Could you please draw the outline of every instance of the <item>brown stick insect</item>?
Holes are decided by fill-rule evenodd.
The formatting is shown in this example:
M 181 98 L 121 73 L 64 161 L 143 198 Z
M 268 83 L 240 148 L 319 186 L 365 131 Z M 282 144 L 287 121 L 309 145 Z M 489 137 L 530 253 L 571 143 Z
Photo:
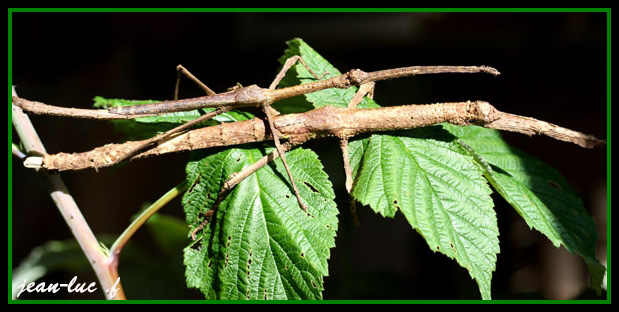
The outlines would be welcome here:
M 260 107 L 263 111 L 276 148 L 271 154 L 265 156 L 253 165 L 234 175 L 225 182 L 219 197 L 204 223 L 192 233 L 192 237 L 205 225 L 218 203 L 223 199 L 223 195 L 246 177 L 277 157 L 281 157 L 299 205 L 307 213 L 307 208 L 302 201 L 284 155 L 287 150 L 306 141 L 309 137 L 297 137 L 282 144 L 273 121 L 274 116 L 280 114 L 270 106 L 276 101 L 329 88 L 347 88 L 353 86 L 361 87 L 349 104 L 349 108 L 354 108 L 366 94 L 372 94 L 375 81 L 425 74 L 452 73 L 489 73 L 496 76 L 500 73 L 494 68 L 483 66 L 415 66 L 367 72 L 358 69 L 327 79 L 322 79 L 328 72 L 318 76 L 303 60 L 300 56 L 294 56 L 286 60 L 282 68 L 268 88 L 262 88 L 255 85 L 234 88 L 230 91 L 218 94 L 213 91 L 181 65 L 177 66 L 177 77 L 174 100 L 135 106 L 112 107 L 106 110 L 96 110 L 63 108 L 16 98 L 17 105 L 31 112 L 62 116 L 102 119 L 128 119 L 203 108 L 216 108 L 216 110 L 142 142 L 139 146 L 118 157 L 113 163 L 118 163 L 128 159 L 145 150 L 154 146 L 195 125 L 210 119 L 217 115 L 242 107 Z M 312 75 L 317 81 L 279 89 L 275 89 L 287 72 L 296 62 L 300 62 Z M 208 95 L 194 98 L 178 99 L 178 88 L 182 74 L 187 77 L 203 89 Z M 352 180 L 347 150 L 348 137 L 343 134 L 340 138 L 340 146 L 344 155 L 344 164 L 346 176 L 346 187 L 349 192 L 352 186 Z

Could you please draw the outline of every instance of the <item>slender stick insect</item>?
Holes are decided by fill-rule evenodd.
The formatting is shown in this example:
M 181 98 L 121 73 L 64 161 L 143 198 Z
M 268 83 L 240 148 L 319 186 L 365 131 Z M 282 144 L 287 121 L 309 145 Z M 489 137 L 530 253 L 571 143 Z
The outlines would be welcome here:
M 207 224 L 226 193 L 246 177 L 263 166 L 269 161 L 280 156 L 299 205 L 303 211 L 307 212 L 307 208 L 302 201 L 294 179 L 285 158 L 284 153 L 291 148 L 304 142 L 303 138 L 288 142 L 285 146 L 281 144 L 273 122 L 273 116 L 279 114 L 269 106 L 277 100 L 303 94 L 309 93 L 331 87 L 343 88 L 352 85 L 361 85 L 360 89 L 349 104 L 350 109 L 356 106 L 366 94 L 373 93 L 374 81 L 411 75 L 433 73 L 463 73 L 486 72 L 497 75 L 498 71 L 490 67 L 458 66 L 410 67 L 367 73 L 357 70 L 326 80 L 320 80 L 326 73 L 319 77 L 299 56 L 295 56 L 286 60 L 281 70 L 267 89 L 260 88 L 255 85 L 241 87 L 225 93 L 217 94 L 200 81 L 181 65 L 177 67 L 178 72 L 174 101 L 146 105 L 110 108 L 109 113 L 130 115 L 139 114 L 163 113 L 208 107 L 218 107 L 214 112 L 204 115 L 193 121 L 182 125 L 150 140 L 118 160 L 119 162 L 132 156 L 151 145 L 159 142 L 197 123 L 211 118 L 216 115 L 230 110 L 234 107 L 249 106 L 257 106 L 261 107 L 266 117 L 272 135 L 276 150 L 251 166 L 236 174 L 226 181 L 214 205 L 205 215 L 205 220 L 192 233 L 192 239 Z M 318 81 L 297 86 L 280 89 L 275 89 L 287 72 L 297 62 L 301 63 Z M 178 100 L 178 88 L 181 75 L 185 75 L 197 84 L 206 92 L 207 96 L 183 100 Z M 343 155 L 346 178 L 346 188 L 349 193 L 352 188 L 352 179 L 347 149 L 348 138 L 344 137 L 339 139 Z
M 192 238 L 208 222 L 225 193 L 239 183 L 246 177 L 277 157 L 281 158 L 300 207 L 307 213 L 307 208 L 302 201 L 284 155 L 287 150 L 306 141 L 309 137 L 299 137 L 290 139 L 283 145 L 280 140 L 272 118 L 280 113 L 270 107 L 272 103 L 279 100 L 331 88 L 347 88 L 354 85 L 362 87 L 348 105 L 352 108 L 356 106 L 366 94 L 372 92 L 375 81 L 425 74 L 452 73 L 488 73 L 499 76 L 497 69 L 485 66 L 415 66 L 368 72 L 355 69 L 343 74 L 326 79 L 321 78 L 328 73 L 319 76 L 306 64 L 300 56 L 293 56 L 287 60 L 269 87 L 265 89 L 254 85 L 239 87 L 227 92 L 217 94 L 200 81 L 181 65 L 177 67 L 177 79 L 174 100 L 135 106 L 114 107 L 107 110 L 90 110 L 61 108 L 19 98 L 13 99 L 16 104 L 26 110 L 38 113 L 73 117 L 115 119 L 126 119 L 203 108 L 216 108 L 216 110 L 145 141 L 141 145 L 118 158 L 114 163 L 122 162 L 190 127 L 233 109 L 252 106 L 262 108 L 276 148 L 272 153 L 240 172 L 235 174 L 226 181 L 214 206 L 206 214 L 207 218 L 192 234 Z M 312 75 L 317 81 L 279 89 L 275 89 L 287 72 L 296 62 L 300 62 Z M 178 100 L 178 88 L 181 75 L 185 75 L 201 87 L 208 94 L 205 96 Z M 343 152 L 346 177 L 346 187 L 349 192 L 353 186 L 347 150 L 348 137 L 340 137 L 340 146 Z

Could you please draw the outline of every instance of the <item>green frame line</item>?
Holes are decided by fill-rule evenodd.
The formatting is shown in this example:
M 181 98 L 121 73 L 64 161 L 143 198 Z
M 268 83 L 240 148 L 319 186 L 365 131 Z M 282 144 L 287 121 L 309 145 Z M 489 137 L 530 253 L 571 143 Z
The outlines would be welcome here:
M 546 13 L 559 12 L 600 12 L 607 13 L 607 155 L 607 257 L 607 298 L 598 300 L 494 300 L 490 301 L 474 300 L 350 300 L 292 301 L 279 302 L 267 301 L 229 301 L 175 300 L 129 300 L 125 301 L 103 300 L 12 300 L 9 285 L 9 303 L 18 304 L 85 303 L 130 304 L 154 303 L 161 304 L 195 303 L 218 304 L 253 304 L 257 303 L 268 304 L 274 303 L 297 304 L 309 303 L 316 304 L 426 304 L 430 303 L 453 304 L 476 304 L 480 303 L 489 304 L 590 304 L 611 303 L 611 245 L 611 202 L 612 180 L 610 159 L 612 155 L 611 124 L 611 45 L 611 8 L 605 8 L 43 8 L 8 8 L 8 63 L 9 103 L 12 103 L 12 13 L 42 12 L 93 12 L 108 13 L 167 12 L 171 13 L 194 12 L 286 12 L 290 13 L 299 12 L 336 12 L 340 13 L 353 12 L 444 12 L 449 13 L 456 12 L 479 13 L 513 13 L 536 12 Z M 8 283 L 12 286 L 12 169 L 13 157 L 11 152 L 12 140 L 11 105 L 9 105 L 9 192 L 8 201 L 9 205 L 8 214 Z

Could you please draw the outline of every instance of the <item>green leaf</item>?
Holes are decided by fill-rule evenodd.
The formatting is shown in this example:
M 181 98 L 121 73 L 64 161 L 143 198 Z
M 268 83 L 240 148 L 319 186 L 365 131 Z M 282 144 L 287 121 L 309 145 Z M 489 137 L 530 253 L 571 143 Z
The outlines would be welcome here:
M 204 231 L 197 246 L 186 247 L 185 254 L 187 286 L 199 288 L 208 299 L 320 299 L 323 286 L 323 277 L 328 274 L 329 249 L 334 246 L 334 238 L 337 228 L 337 213 L 331 184 L 315 154 L 309 150 L 297 149 L 285 154 L 303 201 L 308 207 L 308 215 L 299 207 L 280 159 L 262 168 L 244 180 L 231 191 L 219 206 L 215 217 Z M 225 180 L 261 158 L 273 149 L 249 147 L 197 154 L 187 167 L 188 181 L 191 186 L 183 199 L 188 223 L 194 228 L 200 224 L 204 213 L 212 206 Z M 305 110 L 300 106 L 291 110 Z
M 555 169 L 541 161 L 507 144 L 502 139 L 499 131 L 475 126 L 461 127 L 448 124 L 442 126 L 451 133 L 460 138 L 461 142 L 469 147 L 470 153 L 475 156 L 485 171 L 485 175 L 496 190 L 510 203 L 529 225 L 542 233 L 557 247 L 562 245 L 570 252 L 580 254 L 585 260 L 589 269 L 593 287 L 600 293 L 605 269 L 595 258 L 595 250 L 597 235 L 594 220 L 587 212 L 581 200 L 569 185 L 565 178 Z
M 466 153 L 447 135 L 439 127 L 427 127 L 406 132 L 397 136 L 389 135 L 372 135 L 361 153 L 358 149 L 351 150 L 351 154 L 363 154 L 360 161 L 351 164 L 357 174 L 352 194 L 356 200 L 371 207 L 375 211 L 387 217 L 393 217 L 397 211 L 401 211 L 414 229 L 422 235 L 432 250 L 440 252 L 457 261 L 477 281 L 483 299 L 491 299 L 490 289 L 492 273 L 495 269 L 496 255 L 499 251 L 498 236 L 498 227 L 489 188 L 480 169 Z
M 328 275 L 327 261 L 330 248 L 334 246 L 334 239 L 337 228 L 337 214 L 332 187 L 315 154 L 310 150 L 296 149 L 286 154 L 287 159 L 303 200 L 308 205 L 308 214 L 302 211 L 291 188 L 280 159 L 260 169 L 237 185 L 220 205 L 214 218 L 204 232 L 196 246 L 186 247 L 185 252 L 186 275 L 188 286 L 200 289 L 208 299 L 320 299 L 323 286 L 323 276 Z M 225 180 L 232 174 L 257 161 L 273 149 L 262 150 L 257 148 L 234 148 L 215 153 L 191 162 L 187 165 L 188 181 L 191 186 L 183 199 L 188 221 L 193 229 L 201 223 L 200 215 L 211 207 Z
M 204 108 L 202 109 L 168 113 L 163 115 L 142 117 L 129 120 L 111 120 L 116 131 L 124 134 L 127 140 L 139 140 L 146 139 L 171 129 L 181 124 L 195 119 L 204 114 L 212 112 L 216 108 Z M 149 104 L 154 104 L 160 102 L 156 100 L 142 100 L 138 101 L 132 100 L 117 99 L 105 98 L 97 95 L 94 99 L 93 107 L 98 108 L 103 108 Z M 250 119 L 256 117 L 250 113 L 242 111 L 231 111 L 216 116 L 210 120 L 197 126 L 211 126 L 223 122 L 231 122 Z
M 147 104 L 154 104 L 160 101 L 154 100 L 129 100 L 113 98 L 107 98 L 100 96 L 95 96 L 93 100 L 94 101 L 93 106 L 94 108 L 105 109 L 112 107 L 131 106 Z
M 153 240 L 165 255 L 174 257 L 179 256 L 179 251 L 186 243 L 187 223 L 181 218 L 160 213 L 154 213 L 148 220 L 146 224 L 153 238 Z
M 454 141 L 454 137 L 435 126 L 403 132 L 386 134 L 376 134 L 360 139 L 352 139 L 349 144 L 349 156 L 355 185 L 352 194 L 354 198 L 384 216 L 393 217 L 397 210 L 401 211 L 410 223 L 425 239 L 432 250 L 440 252 L 456 260 L 460 265 L 468 269 L 471 276 L 476 279 L 484 299 L 490 299 L 491 274 L 495 269 L 496 255 L 499 251 L 498 240 L 498 227 L 492 201 L 489 195 L 491 191 L 483 177 L 483 172 L 475 164 L 473 159 Z M 328 78 L 341 73 L 299 38 L 288 42 L 289 47 L 285 54 L 285 58 L 300 54 L 308 66 L 318 74 L 329 72 Z M 357 86 L 344 89 L 328 89 L 304 95 L 306 100 L 316 108 L 325 106 L 346 107 L 357 91 Z M 311 82 L 315 79 L 300 63 L 294 67 L 298 75 L 283 80 L 284 85 Z M 358 108 L 380 107 L 366 96 Z
M 199 110 L 190 110 L 192 111 L 175 112 L 158 116 L 152 116 L 137 118 L 133 121 L 139 123 L 169 123 L 178 124 L 193 120 L 201 115 Z M 155 104 L 161 101 L 153 100 L 141 100 L 137 101 L 112 98 L 105 98 L 97 95 L 94 99 L 93 107 L 106 109 L 111 107 L 134 106 L 148 104 Z M 209 108 L 207 112 L 215 110 L 213 108 Z
M 283 64 L 285 60 L 296 55 L 300 55 L 308 66 L 319 76 L 326 74 L 322 79 L 330 78 L 342 74 L 339 70 L 332 65 L 312 48 L 301 39 L 297 38 L 287 42 L 288 47 L 279 61 Z M 326 89 L 303 95 L 307 102 L 311 104 L 313 108 L 318 108 L 326 106 L 342 107 L 346 107 L 357 91 L 359 87 L 353 86 L 345 89 L 334 88 Z M 302 64 L 298 63 L 291 68 L 286 76 L 280 83 L 280 87 L 292 86 L 316 81 L 316 79 Z M 361 108 L 374 107 L 379 107 L 374 101 L 366 97 L 357 107 Z M 283 103 L 280 107 L 284 107 Z
M 505 143 L 495 140 L 489 133 L 475 133 L 475 126 L 461 129 L 449 125 L 438 125 L 414 130 L 376 134 L 350 140 L 349 154 L 355 182 L 352 197 L 384 216 L 392 218 L 399 209 L 413 228 L 422 235 L 432 250 L 440 252 L 457 261 L 476 281 L 483 299 L 491 299 L 491 280 L 499 250 L 497 222 L 488 181 L 518 210 L 532 227 L 541 228 L 556 245 L 561 244 L 585 257 L 596 285 L 601 280 L 604 270 L 591 253 L 591 241 L 595 242 L 595 232 L 575 194 L 556 193 L 552 190 L 570 190 L 564 180 L 547 168 L 513 150 L 492 149 Z M 204 231 L 199 242 L 185 249 L 186 277 L 189 286 L 198 288 L 210 299 L 268 299 L 321 298 L 322 278 L 328 273 L 326 260 L 333 243 L 337 222 L 331 187 L 314 154 L 305 150 L 299 149 L 286 154 L 303 198 L 310 206 L 310 216 L 303 214 L 298 207 L 280 160 L 259 170 L 233 189 L 220 206 L 215 218 Z M 190 190 L 184 198 L 188 223 L 195 229 L 200 223 L 202 214 L 211 207 L 225 180 L 269 152 L 249 146 L 210 154 L 187 165 Z M 298 97 L 292 101 L 291 112 L 326 106 L 346 107 L 358 88 L 352 87 L 345 89 L 328 89 Z M 340 73 L 299 38 L 291 41 L 282 61 L 293 55 L 302 55 L 306 63 L 319 75 L 328 72 L 327 78 Z M 315 81 L 314 77 L 298 63 L 281 82 L 280 87 Z M 374 101 L 366 98 L 358 107 L 379 107 Z M 541 210 L 540 201 L 551 213 Z M 554 206 L 571 207 L 557 210 Z

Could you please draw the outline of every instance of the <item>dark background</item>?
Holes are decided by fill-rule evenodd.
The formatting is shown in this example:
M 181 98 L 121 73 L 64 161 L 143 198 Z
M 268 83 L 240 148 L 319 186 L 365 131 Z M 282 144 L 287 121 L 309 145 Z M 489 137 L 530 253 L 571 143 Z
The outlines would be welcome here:
M 299 36 L 343 72 L 357 67 L 367 71 L 414 65 L 489 65 L 502 72 L 496 79 L 485 75 L 444 75 L 412 77 L 377 83 L 375 99 L 383 105 L 475 100 L 486 100 L 502 111 L 529 116 L 604 138 L 607 134 L 606 75 L 606 13 L 12 13 L 12 81 L 21 97 L 54 105 L 89 108 L 94 96 L 130 99 L 172 99 L 177 65 L 182 64 L 218 93 L 235 84 L 268 86 L 275 76 L 286 41 Z M 329 139 L 305 144 L 317 152 L 334 184 L 340 209 L 340 225 L 330 262 L 330 276 L 325 278 L 325 299 L 479 299 L 477 286 L 464 268 L 441 254 L 433 253 L 401 215 L 385 220 L 366 207 L 359 210 L 360 227 L 353 227 L 344 190 L 344 177 L 337 142 Z M 536 231 L 532 231 L 504 200 L 494 195 L 499 224 L 501 250 L 492 282 L 494 299 L 544 298 L 549 299 L 593 298 L 587 288 L 590 278 L 581 258 L 556 247 Z M 183 179 L 187 152 L 138 161 L 116 168 L 62 173 L 64 180 L 96 235 L 121 233 L 144 202 L 152 202 Z M 600 237 L 598 259 L 606 259 L 606 201 L 607 161 L 605 148 L 587 149 L 544 137 L 505 133 L 507 142 L 549 163 L 564 174 L 594 216 Z M 14 159 L 12 166 L 12 263 L 14 267 L 34 248 L 50 240 L 65 240 L 72 236 L 36 174 Z M 48 152 L 79 152 L 122 139 L 107 122 L 40 116 L 30 116 Z M 170 299 L 202 297 L 193 289 L 171 297 L 147 292 L 149 287 L 166 289 L 167 282 L 144 278 L 143 291 L 124 287 L 128 298 Z M 133 241 L 157 257 L 150 236 L 141 231 Z M 185 80 L 181 84 L 181 98 L 202 95 L 201 90 Z M 161 212 L 183 218 L 180 200 L 176 200 Z M 69 281 L 74 272 L 52 274 L 51 282 Z M 121 259 L 120 269 L 131 267 Z

